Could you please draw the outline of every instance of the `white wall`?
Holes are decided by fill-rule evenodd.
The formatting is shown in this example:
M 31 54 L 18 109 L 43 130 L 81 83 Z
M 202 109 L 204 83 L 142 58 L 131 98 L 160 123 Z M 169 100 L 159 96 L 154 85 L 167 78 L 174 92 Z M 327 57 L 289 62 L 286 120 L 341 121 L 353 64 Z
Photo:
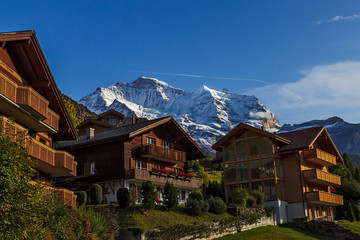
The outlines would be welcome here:
M 277 224 L 280 224 L 288 222 L 288 215 L 287 211 L 288 207 L 288 203 L 287 201 L 283 201 L 277 200 L 279 201 L 269 201 L 265 202 L 265 207 L 271 207 L 271 206 L 275 207 L 275 214 L 274 218 L 275 218 Z

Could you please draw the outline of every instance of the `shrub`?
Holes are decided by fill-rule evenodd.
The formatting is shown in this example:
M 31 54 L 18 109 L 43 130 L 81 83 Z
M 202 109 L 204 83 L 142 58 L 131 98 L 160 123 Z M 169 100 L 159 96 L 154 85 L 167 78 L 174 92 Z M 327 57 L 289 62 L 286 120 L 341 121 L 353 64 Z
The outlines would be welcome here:
M 77 195 L 77 200 L 76 200 L 78 208 L 80 206 L 86 205 L 85 204 L 87 200 L 87 193 L 84 191 L 78 191 L 74 193 Z
M 258 190 L 253 190 L 252 192 L 252 196 L 255 197 L 256 201 L 256 205 L 258 205 L 260 207 L 264 207 L 265 199 L 265 195 L 262 191 Z
M 293 218 L 293 222 L 296 223 L 307 222 L 309 220 L 308 216 L 300 216 L 302 217 L 297 217 Z
M 96 205 L 101 203 L 103 199 L 102 191 L 102 187 L 98 184 L 92 184 L 89 189 L 89 193 L 91 201 L 91 203 Z
M 245 207 L 247 199 L 249 196 L 248 190 L 242 187 L 234 189 L 233 188 L 232 195 L 232 199 L 233 203 L 240 205 L 240 207 Z
M 203 200 L 200 200 L 199 202 L 199 206 L 201 210 L 201 213 L 207 213 L 209 210 L 209 203 Z
M 194 199 L 199 201 L 204 199 L 203 198 L 203 197 L 201 193 L 197 192 L 192 192 L 190 193 L 188 198 L 190 199 Z
M 191 214 L 197 216 L 203 213 L 204 213 L 208 212 L 209 208 L 209 204 L 205 201 L 204 200 L 190 199 L 188 198 L 186 203 L 185 206 L 186 210 Z
M 266 208 L 265 209 L 267 217 L 272 217 L 276 211 L 275 207 L 273 206 Z
M 246 207 L 251 208 L 255 206 L 256 204 L 256 198 L 252 196 L 248 196 L 247 200 L 246 201 Z
M 203 189 L 203 192 L 204 198 L 208 198 L 211 196 L 215 197 L 219 197 L 223 199 L 225 201 L 224 187 L 223 183 L 220 183 L 216 181 L 211 181 L 213 182 L 209 182 L 209 185 Z
M 166 182 L 165 186 L 164 187 L 164 201 L 167 208 L 169 210 L 177 206 L 178 204 L 178 194 L 176 189 L 172 183 Z
M 145 210 L 148 210 L 154 208 L 156 199 L 157 198 L 156 193 L 154 190 L 154 186 L 152 182 L 151 181 L 147 181 L 142 183 L 141 192 L 142 201 L 142 205 Z
M 120 208 L 127 208 L 129 206 L 130 200 L 130 194 L 128 189 L 126 188 L 119 188 L 117 192 L 117 200 Z
M 209 205 L 209 211 L 216 214 L 221 214 L 226 212 L 227 208 L 227 207 L 223 200 L 219 197 L 215 197 L 211 196 L 208 201 Z

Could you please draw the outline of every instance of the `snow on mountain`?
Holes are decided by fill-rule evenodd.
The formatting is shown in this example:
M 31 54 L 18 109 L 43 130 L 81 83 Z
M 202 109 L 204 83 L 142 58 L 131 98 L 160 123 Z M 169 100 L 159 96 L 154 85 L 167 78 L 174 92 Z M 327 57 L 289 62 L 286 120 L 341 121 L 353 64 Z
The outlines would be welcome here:
M 299 130 L 307 128 L 314 127 L 325 126 L 330 135 L 338 149 L 342 153 L 360 154 L 360 124 L 355 124 L 349 123 L 340 118 L 335 116 L 324 120 L 314 120 L 306 122 L 299 124 L 284 124 L 278 133 Z
M 99 114 L 110 109 L 113 109 L 122 113 L 126 116 L 130 116 L 134 114 L 138 117 L 144 117 L 151 119 L 171 115 L 205 151 L 212 152 L 211 146 L 219 139 L 241 122 L 245 122 L 253 126 L 258 127 L 264 125 L 267 130 L 274 132 L 280 128 L 276 115 L 268 110 L 255 96 L 239 95 L 231 92 L 225 88 L 216 90 L 211 89 L 204 85 L 195 92 L 186 92 L 180 89 L 175 88 L 164 82 L 153 78 L 141 77 L 130 83 L 123 82 L 110 86 L 97 88 L 96 91 L 80 99 L 79 103 L 85 105 L 90 110 Z

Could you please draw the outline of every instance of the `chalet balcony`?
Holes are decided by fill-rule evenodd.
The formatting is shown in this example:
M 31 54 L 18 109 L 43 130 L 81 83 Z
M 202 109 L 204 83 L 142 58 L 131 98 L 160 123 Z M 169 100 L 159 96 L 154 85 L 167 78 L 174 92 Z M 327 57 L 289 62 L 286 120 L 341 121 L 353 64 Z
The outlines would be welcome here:
M 15 118 L 18 122 L 31 129 L 38 132 L 51 132 L 55 133 L 58 129 L 59 116 L 53 111 L 48 107 L 49 103 L 48 100 L 41 95 L 32 88 L 28 86 L 19 86 L 0 72 L 0 108 L 2 111 L 4 113 Z
M 203 183 L 204 182 L 200 179 L 192 177 L 191 179 L 181 178 L 182 179 L 176 178 L 174 176 L 174 178 L 167 176 L 159 174 L 153 174 L 153 172 L 145 169 L 131 169 L 125 171 L 125 179 L 128 179 L 129 182 L 132 182 L 137 183 L 135 182 L 141 183 L 144 181 L 151 181 L 155 184 L 162 185 L 164 185 L 167 181 L 174 184 L 175 187 L 179 188 L 194 189 L 198 189 L 202 187 Z
M 55 193 L 64 203 L 64 204 L 68 205 L 74 209 L 76 208 L 76 201 L 77 197 L 74 193 L 74 192 L 64 188 L 54 188 L 55 192 Z
M 186 153 L 181 151 L 176 150 L 153 145 L 148 145 L 144 146 L 140 146 L 134 149 L 135 155 L 142 157 L 149 158 L 157 160 L 164 161 L 176 164 L 177 163 L 182 162 L 180 163 L 185 163 L 186 161 Z
M 325 205 L 330 206 L 343 205 L 343 196 L 326 192 L 320 191 L 315 191 L 313 192 L 307 192 L 306 195 L 307 202 L 312 204 Z
M 340 176 L 330 173 L 322 171 L 318 169 L 314 169 L 310 170 L 307 170 L 303 171 L 303 175 L 305 180 L 308 182 L 329 186 L 336 185 L 341 185 L 341 180 Z
M 67 176 L 76 176 L 77 168 L 77 163 L 74 156 L 65 151 L 61 151 L 57 150 L 55 152 L 55 166 L 63 168 L 65 171 L 69 171 Z M 62 176 L 64 176 L 63 174 Z
M 336 165 L 336 157 L 333 155 L 321 150 L 316 148 L 317 149 L 314 149 L 304 150 L 304 157 L 306 160 L 319 165 L 324 166 L 329 166 Z

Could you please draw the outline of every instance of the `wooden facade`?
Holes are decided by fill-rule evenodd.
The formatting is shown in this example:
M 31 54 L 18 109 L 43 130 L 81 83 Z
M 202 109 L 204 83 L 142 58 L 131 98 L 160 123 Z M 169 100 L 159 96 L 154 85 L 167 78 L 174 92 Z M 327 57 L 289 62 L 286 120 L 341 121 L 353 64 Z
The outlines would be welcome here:
M 45 184 L 50 188 L 54 177 L 76 176 L 77 166 L 74 156 L 64 151 L 55 150 L 53 147 L 53 142 L 59 140 L 71 140 L 76 138 L 76 132 L 63 103 L 58 89 L 38 43 L 34 31 L 26 31 L 22 32 L 0 33 L 0 124 L 2 130 L 12 135 L 12 140 L 16 141 L 20 137 L 24 139 L 23 144 L 28 150 L 30 157 L 34 159 L 35 164 L 34 167 L 38 172 L 32 179 Z M 64 192 L 64 196 L 65 202 L 73 207 L 76 207 L 76 197 L 72 191 L 54 189 L 58 192 Z
M 88 185 L 95 182 L 102 184 L 107 202 L 112 202 L 116 201 L 116 190 L 120 187 L 140 186 L 145 181 L 152 181 L 160 192 L 167 181 L 172 182 L 179 191 L 190 191 L 202 187 L 202 180 L 196 178 L 187 173 L 187 161 L 191 159 L 203 158 L 205 155 L 192 139 L 183 130 L 172 117 L 167 117 L 139 123 L 125 125 L 121 127 L 95 132 L 93 137 L 85 135 L 80 136 L 78 141 L 68 142 L 58 145 L 58 149 L 64 149 L 75 155 L 79 164 L 78 169 L 78 177 L 66 179 L 65 184 L 75 189 L 87 188 Z M 59 182 L 60 186 L 65 182 Z
M 325 128 L 318 128 L 283 134 L 272 134 L 242 123 L 213 146 L 216 151 L 221 151 L 224 168 L 225 192 L 227 201 L 231 201 L 231 189 L 242 186 L 252 192 L 255 188 L 264 191 L 267 203 L 278 202 L 280 206 L 289 204 L 289 210 L 292 206 L 294 210 L 292 217 L 287 217 L 291 214 L 286 206 L 287 221 L 302 214 L 308 215 L 310 219 L 320 218 L 333 219 L 332 206 L 343 205 L 343 196 L 331 193 L 330 186 L 341 185 L 340 177 L 328 172 L 328 167 L 343 161 Z

